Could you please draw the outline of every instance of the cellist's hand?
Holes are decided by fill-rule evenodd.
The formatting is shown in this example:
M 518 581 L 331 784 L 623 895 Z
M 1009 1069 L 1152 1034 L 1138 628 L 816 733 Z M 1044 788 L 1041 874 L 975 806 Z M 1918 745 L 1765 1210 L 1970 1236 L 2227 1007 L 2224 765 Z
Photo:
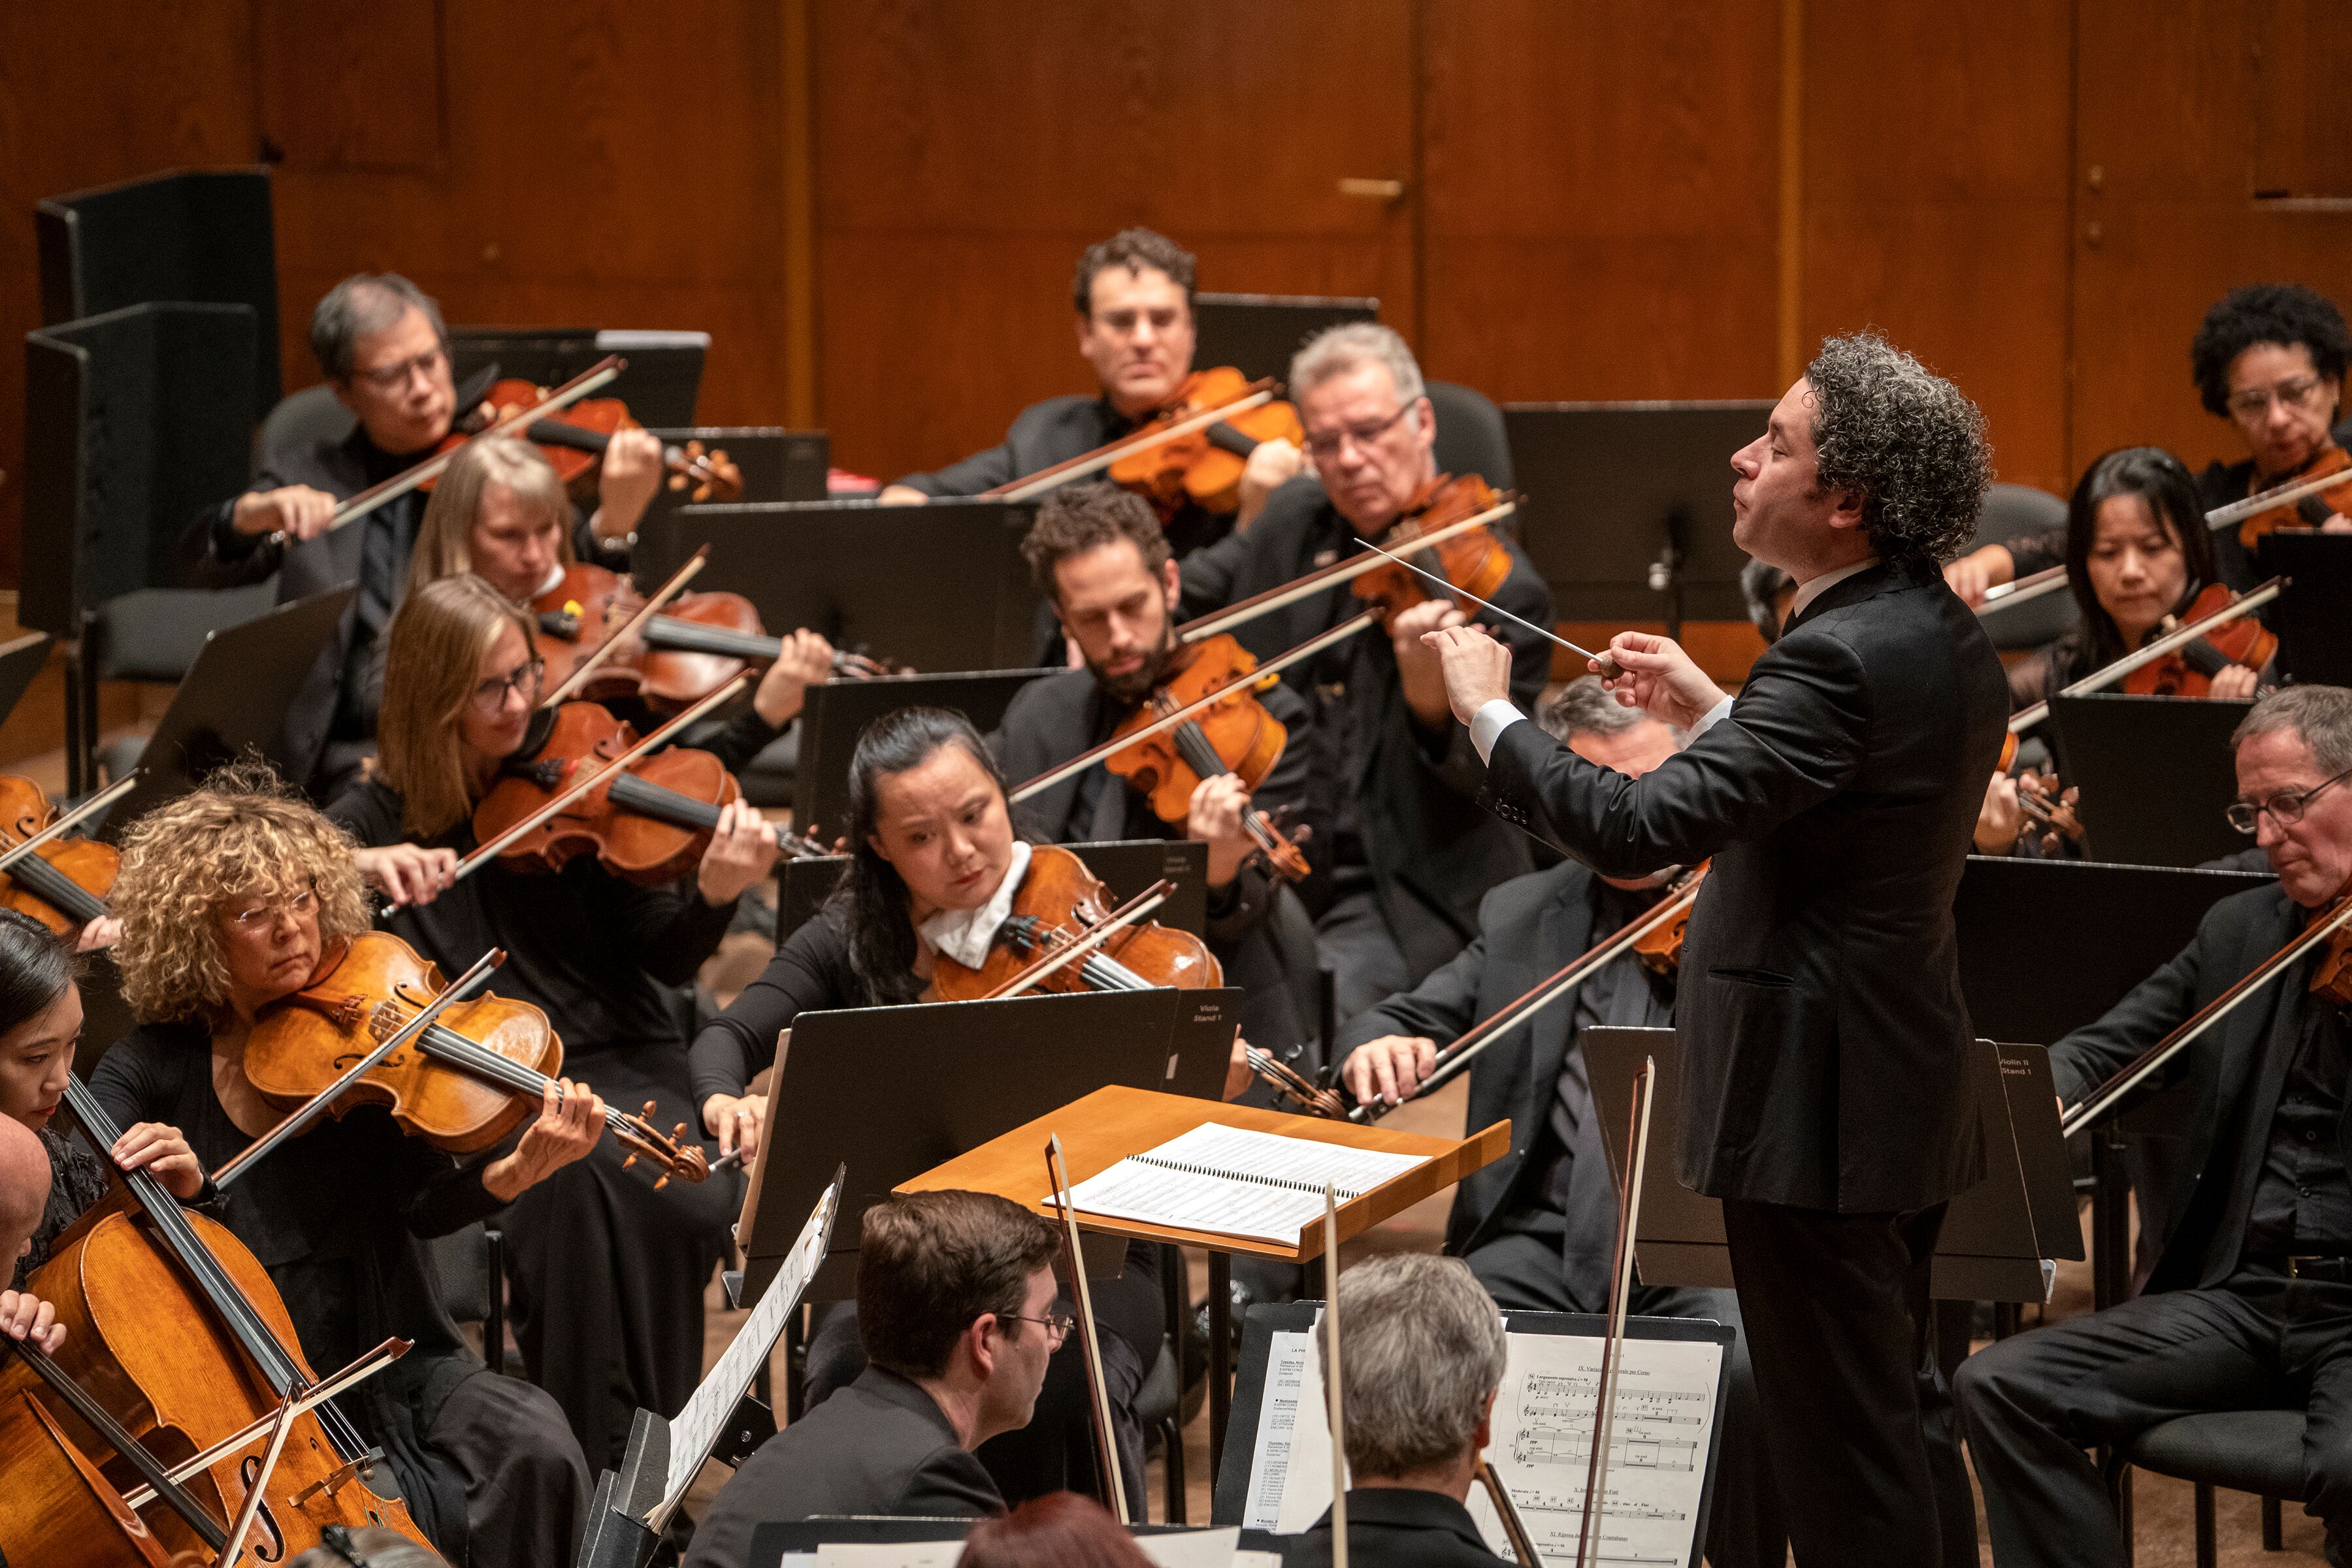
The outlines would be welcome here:
M 1340 1079 L 1355 1095 L 1360 1106 L 1381 1102 L 1392 1106 L 1414 1096 L 1435 1065 L 1435 1043 L 1425 1037 L 1389 1036 L 1377 1038 L 1353 1049 L 1341 1064 Z
M 179 1129 L 156 1122 L 140 1122 L 124 1131 L 109 1152 L 119 1168 L 126 1172 L 148 1169 L 172 1195 L 183 1202 L 192 1201 L 202 1191 L 207 1174 Z
M 781 729 L 799 714 L 804 703 L 806 688 L 831 679 L 835 651 L 828 640 L 817 633 L 802 627 L 782 637 L 781 654 L 763 674 L 753 695 L 753 708 L 771 728 Z
M 1244 826 L 1251 797 L 1238 775 L 1227 773 L 1201 780 L 1189 800 L 1186 837 L 1208 846 L 1207 886 L 1220 890 L 1231 884 L 1255 845 Z
M 482 1178 L 484 1188 L 501 1202 L 509 1200 L 564 1166 L 579 1161 L 593 1150 L 605 1124 L 605 1103 L 586 1085 L 567 1079 L 552 1080 L 543 1087 L 541 1114 L 525 1129 L 514 1151 L 484 1166 Z
M 602 459 L 598 482 L 599 510 L 591 526 L 600 539 L 619 539 L 635 531 L 665 473 L 660 439 L 642 429 L 625 429 L 614 433 Z
M 703 1102 L 702 1116 L 707 1132 L 718 1141 L 721 1156 L 739 1152 L 747 1169 L 756 1157 L 761 1142 L 767 1101 L 764 1095 L 732 1096 L 714 1093 Z
M 28 1293 L 0 1289 L 0 1331 L 15 1341 L 25 1342 L 47 1353 L 54 1353 L 64 1342 L 67 1333 L 65 1326 L 56 1322 L 53 1305 Z
M 757 808 L 740 799 L 726 805 L 699 865 L 696 881 L 704 901 L 715 906 L 731 903 L 742 893 L 768 875 L 781 854 L 781 845 Z
M 458 856 L 447 847 L 430 848 L 409 843 L 355 850 L 353 858 L 363 879 L 385 897 L 389 910 L 431 902 L 440 892 L 453 885 Z

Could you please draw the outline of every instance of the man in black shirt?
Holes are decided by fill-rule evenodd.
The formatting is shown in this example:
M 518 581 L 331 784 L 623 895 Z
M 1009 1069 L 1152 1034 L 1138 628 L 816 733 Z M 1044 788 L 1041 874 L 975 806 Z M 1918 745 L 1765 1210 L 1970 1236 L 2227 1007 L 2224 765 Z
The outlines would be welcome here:
M 429 458 L 459 416 L 445 325 L 436 302 L 397 274 L 358 274 L 334 286 L 314 310 L 310 340 L 322 375 L 358 423 L 348 436 L 264 454 L 264 466 L 247 493 L 200 512 L 183 541 L 197 584 L 215 588 L 258 583 L 277 573 L 278 602 L 289 602 L 355 581 L 359 587 L 334 643 L 322 653 L 289 710 L 284 741 L 291 775 L 325 801 L 355 773 L 373 729 L 374 684 L 365 674 L 381 655 L 377 644 L 400 598 L 427 496 L 414 489 L 337 531 L 328 527 L 338 504 Z M 659 441 L 642 430 L 616 434 L 601 464 L 598 510 L 575 526 L 574 544 L 583 558 L 625 565 L 634 530 L 662 479 Z
M 2352 1181 L 2347 1181 L 2347 1030 L 2341 1008 L 2308 988 L 2325 949 L 2296 963 L 2190 1045 L 2164 1079 L 2188 1086 L 2179 1190 L 2151 1207 L 2167 1224 L 2145 1294 L 2105 1310 L 2003 1341 L 1962 1363 L 1956 1384 L 1961 1419 L 1982 1491 L 1997 1564 L 2122 1564 L 2127 1549 L 2086 1447 L 2120 1442 L 2170 1417 L 2203 1410 L 2303 1407 L 2306 1414 L 2305 1506 L 2326 1524 L 2329 1561 L 2341 1562 L 2352 1542 Z M 2295 937 L 2352 882 L 2352 693 L 2340 687 L 2289 687 L 2258 702 L 2235 736 L 2238 826 L 2255 834 L 2280 881 L 2215 903 L 2189 947 L 2102 1017 L 2053 1046 L 2051 1061 L 2062 1101 L 2077 1102 Z
M 1080 258 L 1074 285 L 1077 347 L 1100 383 L 1099 394 L 1057 396 L 1033 405 L 1017 416 L 1003 443 L 940 470 L 903 477 L 880 492 L 884 503 L 919 503 L 932 498 L 976 495 L 1075 458 L 1125 436 L 1171 401 L 1192 369 L 1195 258 L 1153 230 L 1131 227 L 1087 249 Z M 1255 520 L 1271 491 L 1300 469 L 1300 453 L 1286 441 L 1268 441 L 1250 454 L 1242 480 L 1238 512 L 1220 517 L 1189 501 L 1160 520 L 1179 558 Z

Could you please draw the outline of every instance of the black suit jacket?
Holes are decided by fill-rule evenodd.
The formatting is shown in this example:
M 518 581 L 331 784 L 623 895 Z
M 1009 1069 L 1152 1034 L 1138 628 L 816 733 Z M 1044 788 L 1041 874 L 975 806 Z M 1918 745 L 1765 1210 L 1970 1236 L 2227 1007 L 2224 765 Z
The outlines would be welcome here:
M 1688 929 L 1676 1005 L 1683 1069 L 1681 1180 L 1703 1194 L 1843 1212 L 1912 1211 L 1948 1198 L 1981 1174 L 1952 905 L 1983 794 L 2004 737 L 2007 689 L 2000 662 L 1977 620 L 1932 570 L 1875 566 L 1827 588 L 1757 661 L 1730 715 L 1638 781 L 1582 761 L 1531 722 L 1511 724 L 1494 747 L 1491 775 L 1498 811 L 1541 830 L 1606 875 L 1632 875 L 1714 857 Z
M 979 1459 L 958 1445 L 952 1426 L 928 1393 L 907 1379 L 870 1364 L 856 1379 L 767 1441 L 730 1479 L 696 1530 L 684 1568 L 742 1568 L 759 1524 L 827 1515 L 975 1517 L 1003 1513 L 1003 1501 Z
M 1351 1488 L 1347 1495 L 1349 1560 L 1352 1568 L 1485 1568 L 1507 1562 L 1487 1550 L 1468 1509 L 1451 1498 L 1436 1492 L 1403 1488 Z M 1301 1533 L 1285 1552 L 1286 1568 L 1327 1568 L 1332 1560 L 1329 1510 L 1312 1528 Z
M 2215 1287 L 2233 1271 L 2242 1249 L 2252 1177 L 2264 1156 L 2278 1094 L 2259 1092 L 2258 1069 L 2275 1028 L 2299 1029 L 2310 1006 L 2308 959 L 2215 1024 L 2175 1061 L 2161 1082 L 2185 1085 L 2182 1157 L 2165 1163 L 2176 1175 L 2172 1191 L 2157 1194 L 2149 1207 L 2169 1222 L 2147 1289 Z M 2076 1103 L 2304 930 L 2305 911 L 2274 885 L 2231 895 L 2210 907 L 2189 946 L 2095 1022 L 2057 1042 L 2051 1053 L 2054 1087 L 2068 1104 Z M 2352 1158 L 2352 1101 L 2337 1129 L 2338 1158 Z
M 1478 902 L 1489 888 L 1534 868 L 1525 839 L 1475 808 L 1486 771 L 1458 724 L 1433 737 L 1418 729 L 1405 705 L 1389 638 L 1375 626 L 1283 672 L 1284 680 L 1317 703 L 1316 820 L 1328 821 L 1342 791 L 1353 795 L 1383 915 L 1415 974 L 1425 973 L 1460 951 L 1475 933 Z M 1182 563 L 1185 612 L 1193 618 L 1295 579 L 1319 565 L 1357 552 L 1356 535 L 1309 473 L 1279 488 L 1248 532 L 1231 536 Z M 1261 616 L 1232 634 L 1261 659 L 1269 658 L 1354 616 L 1365 606 L 1344 584 Z M 1551 645 L 1532 632 L 1506 624 L 1499 633 L 1513 649 L 1513 699 L 1531 710 L 1549 674 Z M 1553 618 L 1549 589 L 1514 542 L 1512 572 L 1494 596 L 1496 605 L 1541 626 Z

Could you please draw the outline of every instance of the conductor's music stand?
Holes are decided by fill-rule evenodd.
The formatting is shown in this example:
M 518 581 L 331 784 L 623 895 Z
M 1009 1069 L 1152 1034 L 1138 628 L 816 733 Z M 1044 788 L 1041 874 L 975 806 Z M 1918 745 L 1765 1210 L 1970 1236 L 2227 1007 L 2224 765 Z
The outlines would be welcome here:
M 2251 707 L 2249 702 L 2099 692 L 2052 699 L 2050 721 L 2063 779 L 2081 791 L 2076 811 L 2084 826 L 2086 849 L 2100 861 L 2189 868 L 2243 849 L 2248 841 L 2227 824 L 2226 808 L 2237 795 L 2230 738 Z

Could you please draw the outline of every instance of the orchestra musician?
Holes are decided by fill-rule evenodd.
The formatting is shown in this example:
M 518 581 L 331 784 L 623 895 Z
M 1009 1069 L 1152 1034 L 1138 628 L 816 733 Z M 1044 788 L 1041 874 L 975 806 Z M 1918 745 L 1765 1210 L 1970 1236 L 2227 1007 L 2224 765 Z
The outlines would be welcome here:
M 551 875 L 494 862 L 452 885 L 459 853 L 473 848 L 472 812 L 510 762 L 533 749 L 541 674 L 531 618 L 478 577 L 460 574 L 408 594 L 388 633 L 379 769 L 331 805 L 329 816 L 358 842 L 361 869 L 401 903 L 384 924 L 450 975 L 495 946 L 508 951 L 497 993 L 540 1006 L 562 1039 L 568 1068 L 595 1082 L 611 1103 L 632 1111 L 652 1100 L 656 1128 L 691 1122 L 679 994 L 728 931 L 739 896 L 770 871 L 780 847 L 754 808 L 729 803 L 694 873 L 672 885 L 645 888 L 609 874 L 586 854 Z M 516 1335 L 533 1379 L 556 1397 L 593 1468 L 617 1464 L 638 1406 L 667 1415 L 680 1408 L 701 1377 L 703 1291 L 729 1242 L 736 1196 L 730 1180 L 656 1185 L 648 1171 L 625 1169 L 625 1152 L 608 1139 L 515 1202 L 504 1220 Z
M 446 327 L 436 303 L 399 274 L 361 274 L 342 279 L 320 300 L 312 315 L 310 343 L 324 380 L 357 421 L 350 434 L 264 453 L 261 471 L 245 494 L 199 513 L 183 543 L 199 585 L 216 588 L 259 583 L 276 573 L 280 604 L 356 581 L 358 588 L 337 635 L 308 676 L 290 710 L 282 742 L 296 783 L 309 783 L 316 798 L 330 798 L 359 768 L 373 727 L 377 645 L 397 605 L 426 498 L 417 490 L 392 500 L 342 529 L 329 531 L 339 503 L 432 456 L 460 417 Z M 573 526 L 574 545 L 585 555 L 625 564 L 629 542 L 663 475 L 659 441 L 640 429 L 615 434 L 601 463 L 598 508 Z
M 957 1190 L 892 1194 L 865 1212 L 855 1281 L 856 1319 L 866 1363 L 856 1379 L 763 1444 L 730 1478 L 698 1529 L 684 1568 L 746 1568 L 758 1524 L 822 1515 L 976 1517 L 1003 1514 L 1004 1499 L 973 1452 L 996 1436 L 1029 1424 L 1053 1357 L 1075 1326 L 1059 1297 L 1054 1268 L 1062 1242 L 1054 1224 L 1001 1195 Z
M 1980 415 L 1958 390 L 1877 338 L 1829 339 L 1756 440 L 1734 457 L 1734 540 L 1798 582 L 1790 621 L 1732 699 L 1668 638 L 1621 632 L 1612 644 L 1621 698 L 1695 732 L 1689 746 L 1637 780 L 1591 763 L 1549 736 L 1511 701 L 1513 655 L 1475 626 L 1433 631 L 1453 709 L 1489 766 L 1496 808 L 1606 875 L 1636 876 L 1714 857 L 1688 929 L 1676 1020 L 1682 1069 L 1680 1179 L 1721 1202 L 1735 1283 L 1792 1542 L 1802 1563 L 1958 1563 L 1974 1560 L 1974 1513 L 1930 1350 L 1929 1266 L 1947 1201 L 1982 1173 L 1951 906 L 1983 791 L 2003 741 L 2006 685 L 1992 645 L 1937 569 L 1969 536 L 1990 476 Z
M 1153 230 L 1132 226 L 1085 250 L 1078 261 L 1073 289 L 1077 347 L 1100 384 L 1097 395 L 1066 395 L 1034 405 L 1015 418 L 1003 443 L 935 472 L 905 476 L 884 489 L 877 499 L 886 503 L 919 503 L 930 499 L 976 495 L 1094 450 L 1129 433 L 1172 400 L 1193 368 L 1195 258 Z M 1237 514 L 1219 517 L 1189 501 L 1162 521 L 1170 542 L 1180 558 L 1236 529 L 1247 531 L 1274 490 L 1300 469 L 1300 452 L 1286 440 L 1259 443 L 1245 462 Z
M 1172 672 L 1182 649 L 1173 634 L 1181 591 L 1171 552 L 1149 505 L 1135 494 L 1105 484 L 1073 484 L 1046 496 L 1022 548 L 1035 580 L 1085 668 L 1032 681 L 1016 693 L 990 744 L 1003 770 L 1015 781 L 1034 777 L 1107 740 Z M 1244 989 L 1243 1033 L 1255 1045 L 1287 1057 L 1318 1029 L 1313 924 L 1290 888 L 1268 870 L 1244 825 L 1245 812 L 1305 808 L 1312 741 L 1308 705 L 1288 686 L 1275 685 L 1254 697 L 1287 732 L 1281 756 L 1253 795 L 1233 773 L 1205 779 L 1193 790 L 1184 822 L 1164 823 L 1143 795 L 1099 763 L 1013 808 L 1024 834 L 1046 844 L 1181 837 L 1208 845 L 1208 941 L 1229 983 Z
M 1417 983 L 1475 936 L 1478 902 L 1489 889 L 1534 867 L 1525 838 L 1476 808 L 1486 771 L 1447 708 L 1440 661 L 1422 634 L 1462 622 L 1463 611 L 1441 595 L 1392 615 L 1383 634 L 1367 630 L 1284 672 L 1284 679 L 1313 701 L 1317 746 L 1309 774 L 1328 795 L 1309 815 L 1332 828 L 1316 860 L 1330 879 L 1317 912 L 1318 936 L 1343 1020 Z M 1434 413 L 1410 348 L 1391 328 L 1365 323 L 1334 327 L 1309 342 L 1294 359 L 1288 378 L 1315 469 L 1278 489 L 1255 524 L 1183 561 L 1180 576 L 1187 615 L 1199 616 L 1358 552 L 1362 541 L 1377 541 L 1434 479 Z M 1237 627 L 1236 637 L 1262 661 L 1351 617 L 1364 606 L 1344 585 L 1301 599 Z M 1494 602 L 1538 626 L 1551 624 L 1550 591 L 1516 543 L 1504 537 L 1513 564 Z M 1538 634 L 1507 623 L 1499 633 L 1512 650 L 1511 693 L 1530 706 L 1548 678 L 1551 646 Z
M 2086 1446 L 2120 1444 L 2156 1424 L 2193 1411 L 2284 1407 L 2305 1410 L 2304 1505 L 2324 1523 L 2329 1562 L 2352 1550 L 2352 1388 L 2344 1376 L 2352 1342 L 2352 1180 L 2347 1180 L 2346 1024 L 2340 1005 L 2310 989 L 2324 948 L 2302 959 L 2191 1044 L 2158 1083 L 2187 1083 L 2184 1158 L 2168 1164 L 2173 1182 L 2141 1215 L 2161 1237 L 2143 1293 L 2116 1306 L 2000 1341 L 1961 1364 L 1956 1389 L 1998 1564 L 2123 1564 L 2128 1549 Z M 2352 690 L 2302 685 L 2263 696 L 2232 738 L 2238 792 L 2231 824 L 2254 836 L 2279 880 L 2215 902 L 2187 948 L 2101 1017 L 2053 1046 L 2050 1059 L 2062 1104 L 2078 1101 L 2286 943 L 2352 887 L 2352 792 L 2337 787 L 2352 772 Z
M 113 901 L 125 924 L 116 957 L 137 1027 L 101 1057 L 89 1080 L 93 1097 L 127 1132 L 108 1155 L 127 1168 L 151 1168 L 182 1202 L 197 1202 L 266 1264 L 313 1368 L 341 1367 L 391 1335 L 415 1342 L 411 1352 L 338 1400 L 370 1443 L 383 1448 L 410 1515 L 444 1552 L 460 1561 L 568 1566 L 586 1521 L 590 1474 L 555 1403 L 541 1390 L 488 1369 L 469 1352 L 444 1305 L 425 1241 L 488 1217 L 589 1151 L 602 1131 L 603 1102 L 583 1085 L 551 1086 L 537 1117 L 506 1142 L 462 1163 L 401 1131 L 382 1106 L 362 1105 L 288 1140 L 245 1170 L 226 1195 L 205 1177 L 278 1123 L 286 1111 L 261 1096 L 243 1073 L 244 1049 L 262 1009 L 309 983 L 328 944 L 367 929 L 368 903 L 348 838 L 320 812 L 283 790 L 265 769 L 248 763 L 142 816 L 129 832 Z
M 50 1193 L 50 1163 L 47 1150 L 29 1130 L 11 1118 L 0 1118 L 0 1255 L 20 1264 L 29 1252 L 35 1233 L 43 1221 Z M 18 1285 L 0 1289 L 0 1331 L 46 1352 L 54 1352 L 63 1343 L 68 1330 L 55 1322 L 55 1308 Z
M 861 732 L 849 768 L 851 866 L 824 907 L 787 939 L 761 974 L 698 1035 L 691 1049 L 694 1091 L 705 1125 L 725 1148 L 755 1152 L 771 1117 L 765 1096 L 749 1091 L 753 1077 L 773 1066 L 780 1037 L 801 1013 L 936 1000 L 930 981 L 940 955 L 979 968 L 1028 869 L 1029 846 L 1016 838 L 1001 775 L 980 734 L 961 713 L 911 707 L 881 716 Z M 1157 1248 L 1134 1244 L 1118 1277 L 1092 1282 L 1102 1360 L 1132 1513 L 1142 1510 L 1143 1436 L 1132 1403 L 1160 1350 L 1165 1318 Z M 1095 1489 L 1081 1347 L 1074 1342 L 1054 1360 L 1036 1421 L 998 1437 L 980 1454 L 1004 1497 L 1014 1501 L 1056 1489 Z M 808 1398 L 813 1405 L 853 1382 L 864 1364 L 855 1312 L 838 1308 L 823 1317 L 808 1349 Z M 1229 1098 L 1250 1081 L 1238 1038 L 1226 1085 Z
M 1588 1026 L 1671 1026 L 1677 983 L 1629 951 L 1585 980 L 1576 992 L 1490 1045 L 1470 1069 L 1468 1125 L 1512 1122 L 1511 1153 L 1461 1182 L 1446 1225 L 1446 1251 L 1465 1260 L 1480 1284 L 1507 1309 L 1590 1313 L 1607 1311 L 1617 1215 L 1614 1188 L 1580 1040 Z M 1341 1079 L 1360 1105 L 1412 1097 L 1443 1048 L 1549 975 L 1637 921 L 1664 897 L 1672 874 L 1604 879 L 1573 859 L 1497 886 L 1481 903 L 1479 937 L 1412 992 L 1388 998 L 1340 1031 Z M 1730 1345 L 1725 1426 L 1706 1555 L 1717 1568 L 1784 1563 L 1788 1542 L 1769 1468 L 1743 1333 Z M 1680 750 L 1681 734 L 1657 720 L 1622 707 L 1589 674 L 1570 684 L 1538 716 L 1544 730 L 1590 762 L 1638 779 Z M 1642 1316 L 1710 1319 L 1740 1330 L 1738 1304 L 1729 1290 L 1636 1284 L 1628 1310 Z

